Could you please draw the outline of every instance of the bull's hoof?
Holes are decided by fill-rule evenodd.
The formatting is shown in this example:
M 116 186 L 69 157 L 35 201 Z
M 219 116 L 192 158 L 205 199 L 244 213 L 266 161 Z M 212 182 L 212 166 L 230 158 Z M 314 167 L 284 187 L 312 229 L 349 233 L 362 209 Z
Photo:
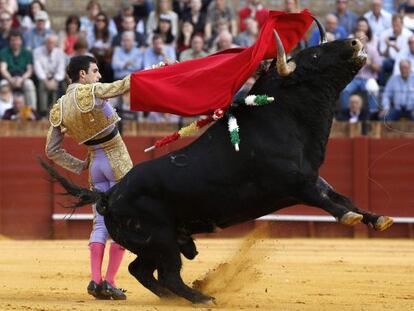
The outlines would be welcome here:
M 207 295 L 201 295 L 195 299 L 194 303 L 197 304 L 211 305 L 215 305 L 215 298 Z
M 353 212 L 347 212 L 347 213 L 343 215 L 339 221 L 342 224 L 350 226 L 353 226 L 361 222 L 363 218 L 363 215 Z
M 391 217 L 385 216 L 380 216 L 377 220 L 375 224 L 374 225 L 374 229 L 378 231 L 383 231 L 387 229 L 393 224 L 393 220 Z

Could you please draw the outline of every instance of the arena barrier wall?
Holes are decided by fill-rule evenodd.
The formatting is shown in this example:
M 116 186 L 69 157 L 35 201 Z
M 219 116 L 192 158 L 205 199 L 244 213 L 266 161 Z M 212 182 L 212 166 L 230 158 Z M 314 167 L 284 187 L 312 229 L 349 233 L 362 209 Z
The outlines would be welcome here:
M 269 235 L 276 237 L 353 237 L 414 238 L 414 141 L 410 139 L 380 139 L 363 137 L 353 138 L 333 138 L 329 141 L 326 160 L 321 170 L 321 175 L 326 179 L 340 192 L 351 197 L 358 206 L 374 212 L 396 217 L 396 223 L 386 232 L 376 232 L 367 229 L 365 225 L 358 225 L 354 227 L 348 227 L 335 223 L 334 219 L 319 209 L 303 206 L 297 206 L 284 209 L 258 220 L 239 225 L 208 236 L 228 237 L 241 235 L 260 225 L 268 226 Z M 92 214 L 91 207 L 82 208 L 71 215 L 72 211 L 61 206 L 70 204 L 68 198 L 57 195 L 63 191 L 58 185 L 51 183 L 46 173 L 41 169 L 36 160 L 36 155 L 44 155 L 45 137 L 0 137 L 0 234 L 8 237 L 20 239 L 86 238 L 90 235 Z M 156 137 L 124 137 L 134 163 L 154 158 L 188 144 L 193 138 L 184 139 L 151 153 L 143 153 L 144 148 L 152 145 Z M 64 148 L 81 158 L 86 158 L 86 149 L 67 140 Z M 87 171 L 79 176 L 66 172 L 61 168 L 62 173 L 73 181 L 88 187 Z

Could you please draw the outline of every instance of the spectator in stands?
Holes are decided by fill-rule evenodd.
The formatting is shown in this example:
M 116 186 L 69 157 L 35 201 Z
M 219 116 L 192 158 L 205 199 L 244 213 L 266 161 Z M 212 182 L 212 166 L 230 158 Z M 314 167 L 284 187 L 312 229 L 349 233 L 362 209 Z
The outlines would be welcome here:
M 59 37 L 59 47 L 64 51 L 66 55 L 71 56 L 74 54 L 74 46 L 80 35 L 80 20 L 78 16 L 76 15 L 69 15 L 66 20 L 65 25 L 65 30 L 60 32 Z
M 183 13 L 183 15 L 182 20 L 191 22 L 194 28 L 194 33 L 200 34 L 204 35 L 205 26 L 206 22 L 206 12 L 202 10 L 202 1 L 200 0 L 191 0 L 190 5 L 189 4 L 190 9 L 187 11 Z
M 170 17 L 171 23 L 171 27 L 172 35 L 176 37 L 178 33 L 178 27 L 179 23 L 178 16 L 172 9 L 172 0 L 157 0 L 155 10 L 149 14 L 146 26 L 147 37 L 151 35 L 157 28 L 159 24 L 159 20 L 161 15 L 165 15 Z
M 222 51 L 228 49 L 233 48 L 237 48 L 238 46 L 239 45 L 233 44 L 233 37 L 231 33 L 227 31 L 222 31 L 217 37 L 210 52 L 210 53 L 214 53 Z
M 340 121 L 347 121 L 350 123 L 356 123 L 362 121 L 367 121 L 369 118 L 369 114 L 367 110 L 368 109 L 364 109 L 363 98 L 358 94 L 354 94 L 349 97 L 349 103 L 347 104 L 347 108 L 341 111 L 337 119 Z
M 32 109 L 36 109 L 36 104 L 37 102 L 35 85 L 31 79 L 33 72 L 33 59 L 31 51 L 28 50 L 23 47 L 23 38 L 22 33 L 16 30 L 12 30 L 9 39 L 9 46 L 0 51 L 0 70 L 2 77 L 9 82 L 13 90 L 23 89 L 26 98 L 26 102 Z
M 393 71 L 393 75 L 399 75 L 400 73 L 400 61 L 404 59 L 409 60 L 413 65 L 414 63 L 414 35 L 413 35 L 409 37 L 408 42 L 408 48 L 403 49 L 398 53 L 396 57 Z M 414 74 L 414 66 L 411 66 L 411 69 Z
M 85 55 L 89 56 L 93 56 L 93 54 L 89 52 L 88 45 L 88 43 L 85 37 L 84 36 L 80 36 L 74 45 L 74 52 L 72 56 L 70 57 Z
M 9 38 L 10 32 L 12 28 L 12 17 L 10 13 L 6 11 L 2 11 L 4 12 L 0 12 L 0 50 L 4 48 L 9 46 Z
M 392 27 L 392 16 L 390 13 L 383 9 L 383 0 L 371 0 L 371 4 L 370 6 L 371 10 L 365 13 L 364 16 L 368 21 L 371 28 L 374 36 L 379 39 L 383 31 Z
M 299 13 L 300 11 L 300 1 L 298 0 L 285 0 L 284 3 L 284 11 L 285 11 L 289 13 Z
M 380 115 L 382 117 L 390 121 L 396 121 L 403 117 L 414 121 L 413 109 L 414 111 L 414 75 L 411 71 L 411 64 L 409 60 L 402 60 L 399 62 L 401 75 L 391 76 L 386 85 L 384 90 L 382 102 L 383 110 Z
M 347 36 L 345 29 L 341 26 L 338 25 L 338 18 L 333 14 L 327 14 L 325 18 L 325 27 L 327 32 L 332 34 L 334 40 L 343 39 L 345 39 Z M 308 42 L 309 46 L 315 46 L 319 44 L 320 39 L 320 35 L 319 31 L 316 27 L 312 33 L 310 38 Z
M 37 12 L 42 11 L 46 11 L 44 4 L 42 2 L 35 0 L 30 3 L 29 7 L 28 14 L 23 17 L 20 24 L 22 32 L 26 32 L 35 28 L 35 16 Z M 49 30 L 51 26 L 49 20 L 47 20 L 46 23 L 45 27 Z
M 116 28 L 116 33 L 118 34 L 125 30 L 122 24 L 124 20 L 124 17 L 128 17 L 133 16 L 134 18 L 134 29 L 136 25 L 135 23 L 134 10 L 132 4 L 128 3 L 124 3 L 119 11 L 119 13 L 115 16 L 111 20 Z
M 238 45 L 242 47 L 248 47 L 252 45 L 253 45 L 257 38 L 259 32 L 258 23 L 255 19 L 251 18 L 246 18 L 245 21 L 246 27 L 245 31 L 242 32 L 236 37 L 235 42 Z
M 227 0 L 214 0 L 209 6 L 208 10 L 207 15 L 205 30 L 205 36 L 206 40 L 210 40 L 211 38 L 215 38 L 219 33 L 219 22 L 223 20 L 227 21 L 229 25 L 229 30 L 232 35 L 235 36 L 237 35 L 237 23 L 234 12 L 231 6 L 227 4 Z
M 391 74 L 394 66 L 395 60 L 399 52 L 404 49 L 408 47 L 408 39 L 412 34 L 409 30 L 403 27 L 402 16 L 398 14 L 392 15 L 392 27 L 382 32 L 379 44 L 379 50 L 381 54 L 384 58 L 381 71 L 378 79 L 380 84 L 381 85 L 385 85 L 386 81 Z
M 116 47 L 112 59 L 112 66 L 114 73 L 114 79 L 122 79 L 129 74 L 135 71 L 143 69 L 143 55 L 140 49 L 135 46 L 135 37 L 133 31 L 124 31 L 122 34 L 121 46 Z
M 182 51 L 180 55 L 180 61 L 182 61 L 199 58 L 204 57 L 208 55 L 203 49 L 204 45 L 204 40 L 202 36 L 200 35 L 195 35 L 192 37 L 191 44 L 191 48 L 186 50 Z
M 13 95 L 13 107 L 5 111 L 5 112 L 3 116 L 3 120 L 8 120 L 29 121 L 33 121 L 38 119 L 38 117 L 35 111 L 31 107 L 26 104 L 24 94 L 20 92 L 15 92 Z
M 336 11 L 332 13 L 338 18 L 338 25 L 343 27 L 348 35 L 352 33 L 354 31 L 358 17 L 357 14 L 352 11 L 348 9 L 348 0 L 336 0 Z
M 403 13 L 403 23 L 404 27 L 405 27 L 411 31 L 414 32 L 414 0 L 408 0 L 405 4 L 404 8 L 401 13 L 402 15 Z
M 16 28 L 20 27 L 20 25 L 19 20 L 15 14 L 16 10 L 12 8 L 16 5 L 17 8 L 16 0 L 0 0 L 0 12 L 6 11 L 9 12 L 12 16 L 12 28 Z M 14 5 L 13 3 L 14 1 Z
M 86 35 L 89 33 L 93 32 L 93 31 L 95 24 L 95 20 L 97 16 L 102 10 L 101 6 L 99 2 L 99 1 L 94 0 L 90 0 L 87 5 L 86 8 L 88 15 L 80 17 L 81 25 L 81 31 Z
M 171 64 L 176 62 L 176 56 L 175 49 L 170 46 L 165 45 L 162 37 L 156 34 L 152 37 L 152 46 L 146 49 L 144 53 L 144 60 L 143 65 L 144 69 L 147 69 L 162 62 L 167 64 Z
M 194 29 L 193 24 L 189 21 L 183 21 L 181 25 L 180 30 L 179 37 L 178 37 L 176 50 L 178 55 L 180 55 L 182 51 L 186 50 L 191 48 L 191 41 L 194 35 Z
M 247 27 L 246 20 L 247 18 L 251 18 L 257 21 L 259 29 L 263 25 L 266 20 L 268 16 L 268 10 L 265 8 L 263 6 L 259 0 L 247 0 L 247 5 L 239 10 L 239 32 L 241 32 L 246 31 Z M 237 35 L 234 32 L 233 35 Z
M 46 29 L 46 24 L 49 19 L 48 15 L 46 11 L 38 11 L 35 16 L 35 27 L 32 29 L 24 33 L 24 37 L 25 47 L 30 50 L 33 50 L 42 45 L 43 45 L 46 37 L 54 32 L 50 29 Z
M 22 17 L 22 18 L 28 14 L 30 10 L 30 5 L 37 0 L 17 0 L 18 8 L 17 16 L 18 15 Z M 46 0 L 41 0 L 40 2 L 45 6 Z
M 131 30 L 134 34 L 134 42 L 137 47 L 142 48 L 146 46 L 145 39 L 145 35 L 142 33 L 136 31 L 136 27 L 135 18 L 133 15 L 129 16 L 125 15 L 123 17 L 121 31 L 113 38 L 112 43 L 112 47 L 120 46 L 123 32 L 127 31 L 131 32 Z
M 99 68 L 101 68 L 102 82 L 112 82 L 113 78 L 113 74 L 112 67 L 110 63 L 112 58 L 112 37 L 109 30 L 109 21 L 107 15 L 101 11 L 96 17 L 94 26 L 92 32 L 89 33 L 87 37 L 88 45 L 90 51 L 98 61 Z
M 131 2 L 133 6 L 134 10 L 134 15 L 136 23 L 136 31 L 140 33 L 145 34 L 147 33 L 145 28 L 148 17 L 150 13 L 153 9 L 152 1 L 150 0 L 132 0 Z
M 8 81 L 6 80 L 1 80 L 0 83 L 0 119 L 2 119 L 5 112 L 7 110 L 13 107 L 13 96 L 11 87 Z
M 363 44 L 368 57 L 365 65 L 364 66 L 342 92 L 340 96 L 340 99 L 342 110 L 348 109 L 349 99 L 352 94 L 356 92 L 361 92 L 368 97 L 368 109 L 371 114 L 378 113 L 378 108 L 376 94 L 367 91 L 367 83 L 370 79 L 374 81 L 370 82 L 375 84 L 381 67 L 382 59 L 375 45 L 372 44 L 372 34 L 369 28 L 367 33 L 361 30 L 357 30 L 354 36 L 360 40 Z
M 39 99 L 37 112 L 41 115 L 46 116 L 50 108 L 56 101 L 60 92 L 62 94 L 62 84 L 65 78 L 65 67 L 66 63 L 65 54 L 63 50 L 57 46 L 58 38 L 56 34 L 51 34 L 45 39 L 45 44 L 37 48 L 33 52 L 34 66 L 34 70 L 38 83 L 38 97 Z
M 177 15 L 180 21 L 181 19 L 182 21 L 184 13 L 190 10 L 189 4 L 190 2 L 190 0 L 173 0 L 172 3 L 172 8 L 173 10 Z
M 10 12 L 13 16 L 14 15 L 17 13 L 18 9 L 17 0 L 0 0 L 0 11 L 4 11 L 3 10 Z
M 149 45 L 152 40 L 152 35 L 157 34 L 162 37 L 165 44 L 170 46 L 174 48 L 176 47 L 176 37 L 172 32 L 172 22 L 169 15 L 165 15 L 161 14 L 158 20 L 158 26 L 148 38 L 148 43 Z

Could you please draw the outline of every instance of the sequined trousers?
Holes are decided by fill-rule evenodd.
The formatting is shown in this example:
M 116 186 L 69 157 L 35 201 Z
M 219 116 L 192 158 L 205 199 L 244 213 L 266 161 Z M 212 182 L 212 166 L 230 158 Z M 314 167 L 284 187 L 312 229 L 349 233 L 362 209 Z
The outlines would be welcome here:
M 107 142 L 89 147 L 89 180 L 90 186 L 101 191 L 106 191 L 119 181 L 132 167 L 133 165 L 126 147 L 120 135 L 118 133 L 114 138 Z M 96 242 L 105 244 L 109 236 L 109 234 L 105 225 L 103 216 L 96 212 L 96 208 L 93 204 L 93 210 L 94 216 L 93 227 L 89 243 Z

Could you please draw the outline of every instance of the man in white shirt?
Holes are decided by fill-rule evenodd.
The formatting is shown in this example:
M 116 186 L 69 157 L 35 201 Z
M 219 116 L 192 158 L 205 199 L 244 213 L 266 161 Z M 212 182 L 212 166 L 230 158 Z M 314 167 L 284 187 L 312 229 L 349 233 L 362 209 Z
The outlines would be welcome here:
M 385 85 L 386 81 L 388 77 L 392 72 L 396 58 L 399 52 L 407 48 L 408 43 L 408 39 L 412 34 L 412 32 L 404 27 L 403 26 L 403 21 L 402 16 L 398 14 L 394 14 L 392 17 L 392 27 L 385 30 L 381 35 L 379 46 L 379 50 L 381 54 L 384 58 L 381 71 L 379 75 L 379 85 Z
M 411 35 L 408 40 L 408 47 L 403 49 L 397 54 L 394 66 L 393 75 L 399 75 L 400 73 L 400 66 L 399 64 L 401 60 L 406 59 L 404 60 L 409 60 L 413 65 L 414 63 L 414 35 Z M 414 66 L 411 66 L 411 72 L 414 73 Z
M 365 13 L 364 16 L 368 21 L 371 29 L 374 35 L 379 39 L 383 31 L 391 27 L 391 22 L 392 16 L 390 13 L 383 9 L 383 0 L 372 0 L 370 6 L 371 10 Z
M 38 109 L 40 115 L 46 115 L 48 110 L 57 99 L 58 95 L 58 91 L 61 84 L 65 77 L 65 54 L 63 50 L 57 47 L 58 37 L 54 34 L 49 34 L 45 40 L 45 44 L 35 49 L 33 53 L 34 65 L 34 71 L 38 81 L 38 92 L 39 96 Z

